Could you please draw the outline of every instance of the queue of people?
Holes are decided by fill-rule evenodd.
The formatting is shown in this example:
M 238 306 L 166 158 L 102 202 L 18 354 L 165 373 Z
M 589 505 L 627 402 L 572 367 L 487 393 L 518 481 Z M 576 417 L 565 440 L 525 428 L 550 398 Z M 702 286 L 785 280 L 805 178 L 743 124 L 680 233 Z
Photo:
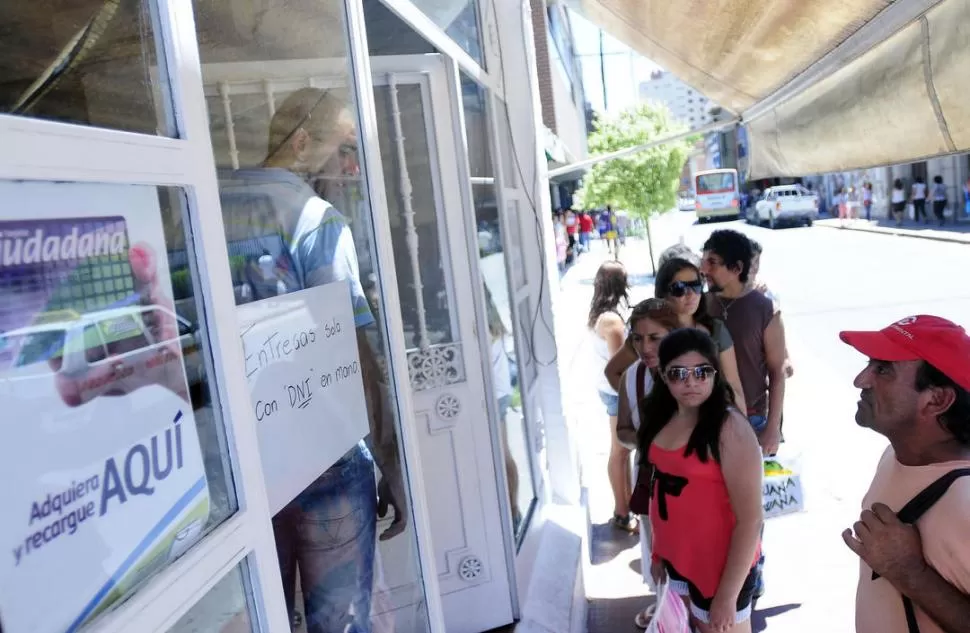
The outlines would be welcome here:
M 765 590 L 762 492 L 763 458 L 776 454 L 781 442 L 786 380 L 793 375 L 778 296 L 757 280 L 762 248 L 737 230 L 713 231 L 699 255 L 680 243 L 661 254 L 653 297 L 628 308 L 627 273 L 618 262 L 605 262 L 597 275 L 589 321 L 603 367 L 600 395 L 610 417 L 612 440 L 608 471 L 614 499 L 613 527 L 640 534 L 644 581 L 653 589 L 663 583 L 683 600 L 695 632 L 749 633 L 753 606 Z M 904 319 L 879 332 L 842 332 L 841 338 L 871 360 L 854 382 L 861 392 L 856 421 L 890 440 L 863 505 L 861 519 L 842 535 L 848 547 L 860 557 L 856 626 L 858 633 L 965 632 L 970 601 L 970 469 L 970 337 L 961 327 L 934 316 L 917 316 Z M 655 604 L 635 615 L 635 625 L 648 628 Z M 631 473 L 629 454 L 636 455 Z
M 596 236 L 605 243 L 609 254 L 614 260 L 619 260 L 620 247 L 624 244 L 628 230 L 628 215 L 616 212 L 609 206 L 600 211 L 574 211 L 570 209 L 559 209 L 553 213 L 553 225 L 556 242 L 557 260 L 561 274 L 582 254 L 590 252 L 593 240 Z

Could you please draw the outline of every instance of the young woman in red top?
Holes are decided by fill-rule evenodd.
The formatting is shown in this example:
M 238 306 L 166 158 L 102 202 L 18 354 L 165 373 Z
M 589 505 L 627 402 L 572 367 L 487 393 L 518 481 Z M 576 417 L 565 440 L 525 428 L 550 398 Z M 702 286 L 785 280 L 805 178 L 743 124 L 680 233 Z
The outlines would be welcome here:
M 669 579 L 671 589 L 684 597 L 700 633 L 749 633 L 763 518 L 762 501 L 762 455 L 756 436 L 745 416 L 734 407 L 732 390 L 721 373 L 716 345 L 708 334 L 692 327 L 671 332 L 659 345 L 660 379 L 643 403 L 638 442 L 640 451 L 654 470 L 650 512 L 653 540 L 652 573 L 657 581 Z

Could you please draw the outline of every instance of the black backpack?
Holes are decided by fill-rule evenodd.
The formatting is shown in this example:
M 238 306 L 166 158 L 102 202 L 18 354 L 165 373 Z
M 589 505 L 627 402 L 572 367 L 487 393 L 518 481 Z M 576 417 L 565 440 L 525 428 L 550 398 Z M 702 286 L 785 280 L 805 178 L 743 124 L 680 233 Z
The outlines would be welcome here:
M 970 468 L 954 469 L 945 474 L 924 489 L 914 497 L 901 509 L 897 513 L 897 517 L 901 522 L 912 525 L 930 509 L 948 490 L 951 485 L 958 479 L 965 476 L 970 476 Z M 914 606 L 910 598 L 903 594 L 902 599 L 909 633 L 919 633 L 920 631 L 916 618 Z M 872 580 L 876 580 L 880 576 L 873 571 Z

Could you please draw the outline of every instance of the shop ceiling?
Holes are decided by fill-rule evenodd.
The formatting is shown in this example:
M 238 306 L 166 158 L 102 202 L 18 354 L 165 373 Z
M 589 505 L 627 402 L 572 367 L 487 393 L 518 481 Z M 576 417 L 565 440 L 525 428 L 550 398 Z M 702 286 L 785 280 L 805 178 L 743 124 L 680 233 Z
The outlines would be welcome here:
M 572 7 L 601 28 L 738 116 L 747 130 L 750 177 L 795 176 L 908 162 L 943 154 L 970 151 L 970 103 L 967 70 L 970 66 L 970 0 L 642 0 L 570 0 Z

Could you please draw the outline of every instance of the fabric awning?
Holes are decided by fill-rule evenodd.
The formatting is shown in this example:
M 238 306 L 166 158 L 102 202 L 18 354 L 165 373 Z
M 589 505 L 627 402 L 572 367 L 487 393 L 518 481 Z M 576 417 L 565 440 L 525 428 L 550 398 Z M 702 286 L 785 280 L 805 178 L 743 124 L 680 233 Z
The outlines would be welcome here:
M 739 114 L 747 128 L 750 177 L 802 175 L 912 161 L 939 154 L 970 150 L 970 99 L 966 99 L 966 70 L 970 65 L 970 0 L 817 0 L 781 3 L 767 0 L 572 0 L 575 8 L 593 22 L 730 111 Z

